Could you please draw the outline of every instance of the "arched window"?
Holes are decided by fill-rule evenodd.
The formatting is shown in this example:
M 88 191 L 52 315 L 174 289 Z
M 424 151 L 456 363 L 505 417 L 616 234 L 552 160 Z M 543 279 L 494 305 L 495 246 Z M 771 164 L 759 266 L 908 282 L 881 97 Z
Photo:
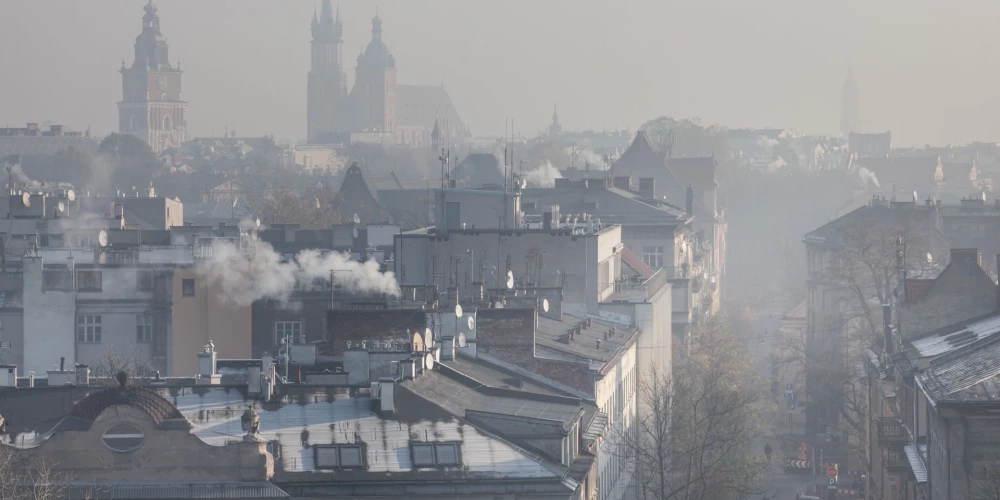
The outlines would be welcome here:
M 172 121 L 169 115 L 165 116 L 164 115 L 162 126 L 163 130 L 171 130 L 172 128 Z
M 136 117 L 133 113 L 129 116 L 128 125 L 128 130 L 134 130 L 137 128 L 136 125 Z

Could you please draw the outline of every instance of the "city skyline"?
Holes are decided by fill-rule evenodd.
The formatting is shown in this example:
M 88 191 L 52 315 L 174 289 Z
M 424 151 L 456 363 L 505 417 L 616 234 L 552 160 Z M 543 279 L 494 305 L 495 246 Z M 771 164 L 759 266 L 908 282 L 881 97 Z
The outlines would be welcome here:
M 558 102 L 564 129 L 631 128 L 657 116 L 693 117 L 731 127 L 786 127 L 809 133 L 836 133 L 839 121 L 839 91 L 848 67 L 853 67 L 862 94 L 862 130 L 892 130 L 897 145 L 947 144 L 1000 138 L 1000 126 L 986 118 L 1000 109 L 988 85 L 991 68 L 976 64 L 1000 48 L 976 27 L 1000 7 L 977 1 L 983 15 L 970 19 L 941 7 L 899 9 L 896 0 L 874 6 L 852 1 L 837 10 L 817 13 L 786 0 L 750 7 L 721 0 L 690 5 L 659 5 L 655 2 L 629 1 L 614 5 L 513 2 L 502 11 L 484 8 L 482 3 L 440 2 L 430 7 L 404 2 L 379 2 L 378 10 L 385 23 L 386 41 L 410 83 L 428 85 L 444 84 L 474 135 L 500 135 L 505 119 L 513 118 L 518 131 L 530 137 L 549 124 L 552 104 Z M 165 34 L 186 75 L 185 100 L 191 103 L 189 136 L 222 135 L 226 126 L 235 126 L 243 136 L 271 134 L 283 139 L 304 139 L 311 16 L 320 2 L 219 1 L 206 4 L 177 0 L 159 5 Z M 4 55 L 5 67 L 20 76 L 1 84 L 6 124 L 46 120 L 105 135 L 117 129 L 115 103 L 122 98 L 116 68 L 130 54 L 144 0 L 97 0 L 83 4 L 16 3 L 3 7 L 9 14 L 0 24 L 0 42 L 19 49 Z M 342 4 L 345 58 L 352 62 L 370 37 L 370 20 L 377 8 L 374 2 Z M 896 24 L 891 37 L 882 25 L 890 20 Z M 100 28 L 79 19 L 104 19 Z M 954 74 L 983 76 L 959 81 Z M 32 25 L 16 19 L 46 19 Z M 966 56 L 952 59 L 958 46 Z M 202 15 L 186 16 L 195 7 Z M 784 41 L 802 39 L 793 47 Z M 353 64 L 346 72 L 353 82 Z

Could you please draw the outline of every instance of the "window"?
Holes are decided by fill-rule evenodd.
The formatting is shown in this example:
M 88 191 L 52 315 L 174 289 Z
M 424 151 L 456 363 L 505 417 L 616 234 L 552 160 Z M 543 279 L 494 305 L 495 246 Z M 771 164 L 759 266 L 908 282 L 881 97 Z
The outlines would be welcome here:
M 314 454 L 315 466 L 322 469 L 339 468 L 365 468 L 365 456 L 363 444 L 352 444 L 350 445 L 314 445 Z
M 144 435 L 141 429 L 134 425 L 127 423 L 119 423 L 106 430 L 102 436 L 102 440 L 106 447 L 113 451 L 123 453 L 135 450 L 142 446 L 144 442 Z
M 152 291 L 153 287 L 153 272 L 150 270 L 143 270 L 141 269 L 136 271 L 136 291 Z
M 163 130 L 171 130 L 172 126 L 172 122 L 169 116 L 164 116 L 163 120 L 162 125 Z M 165 99 L 165 94 L 164 96 L 164 101 Z
M 72 272 L 68 270 L 57 270 L 47 271 L 43 271 L 43 283 L 42 287 L 43 291 L 57 290 L 66 291 L 71 291 L 73 288 L 72 277 Z
M 521 207 L 522 211 L 524 211 L 535 210 L 536 204 L 535 202 L 522 202 Z
M 645 264 L 654 269 L 658 269 L 664 266 L 664 246 L 644 246 L 642 249 L 642 259 Z
M 137 342 L 142 343 L 148 343 L 152 342 L 153 322 L 153 317 L 149 314 L 136 314 Z
M 77 291 L 102 291 L 102 275 L 101 271 L 77 271 Z
M 84 343 L 101 343 L 102 319 L 100 315 L 77 315 L 77 342 Z
M 282 340 L 287 338 L 291 342 L 295 342 L 300 340 L 301 332 L 301 321 L 275 321 L 275 345 L 279 345 Z
M 597 202 L 595 201 L 593 202 L 584 202 L 584 209 L 587 210 L 596 210 L 597 208 Z
M 195 297 L 195 281 L 192 277 L 188 279 L 182 279 L 182 297 Z
M 433 467 L 456 466 L 461 464 L 458 445 L 457 443 L 415 443 L 411 444 L 413 463 L 415 467 Z

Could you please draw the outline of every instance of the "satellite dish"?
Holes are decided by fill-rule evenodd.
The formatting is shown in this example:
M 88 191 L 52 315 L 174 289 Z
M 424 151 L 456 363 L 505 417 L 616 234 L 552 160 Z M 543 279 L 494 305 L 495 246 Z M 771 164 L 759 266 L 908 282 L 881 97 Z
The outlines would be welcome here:
M 457 335 L 456 340 L 458 347 L 462 348 L 466 347 L 467 343 L 467 341 L 465 333 L 461 332 Z
M 427 349 L 429 349 L 434 346 L 433 345 L 433 334 L 432 330 L 428 329 L 425 331 L 424 338 L 424 343 Z
M 261 225 L 261 222 L 259 218 L 256 218 L 255 220 L 255 224 L 258 229 Z
M 526 179 L 521 179 L 520 183 L 520 187 L 523 189 L 527 187 L 527 183 Z
M 512 289 L 514 285 L 514 282 L 513 278 L 509 277 L 508 278 L 506 282 L 506 286 L 508 289 Z
M 354 238 L 357 238 L 358 236 L 358 232 L 357 228 L 353 228 L 353 229 L 352 233 Z
M 469 329 L 470 330 L 474 329 L 475 323 L 475 322 L 474 318 L 470 315 L 467 319 L 467 325 Z
M 418 352 L 424 350 L 424 343 L 423 338 L 419 332 L 413 333 L 412 344 L 412 349 Z
M 513 272 L 508 270 L 507 275 L 508 280 L 512 280 L 514 276 Z
M 356 212 L 353 216 L 353 220 L 354 224 L 358 224 L 360 223 L 360 219 L 357 213 Z
M 543 299 L 542 304 L 542 308 L 544 312 L 548 312 L 549 310 L 549 303 L 547 299 Z
M 24 207 L 29 207 L 31 206 L 30 197 L 30 193 L 26 192 L 23 192 L 21 196 L 22 202 Z
M 494 306 L 495 308 L 500 309 L 504 308 L 504 306 L 502 302 L 499 301 L 494 304 Z
M 98 242 L 101 248 L 102 247 L 106 247 L 108 244 L 108 236 L 106 231 L 105 230 L 101 230 L 98 235 Z
M 929 263 L 933 263 L 933 256 L 929 251 L 926 256 L 928 264 Z
M 319 197 L 315 197 L 314 200 L 314 206 L 317 210 L 321 208 L 321 204 L 319 199 L 317 198 Z
M 456 304 L 455 309 L 455 314 L 457 318 L 461 318 L 463 315 L 463 310 L 460 304 Z
M 429 353 L 424 356 L 424 366 L 426 370 L 432 370 L 434 366 L 434 358 L 433 354 Z
M 71 189 L 67 191 L 67 199 L 71 202 L 75 200 L 76 199 L 76 195 L 74 191 L 74 190 Z
M 64 202 L 60 201 L 57 204 L 57 211 L 60 213 L 65 212 L 66 207 Z

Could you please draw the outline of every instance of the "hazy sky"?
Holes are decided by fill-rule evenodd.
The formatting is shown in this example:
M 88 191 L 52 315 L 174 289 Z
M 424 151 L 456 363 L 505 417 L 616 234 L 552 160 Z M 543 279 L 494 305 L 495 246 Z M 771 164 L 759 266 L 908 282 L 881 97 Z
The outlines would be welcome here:
M 569 129 L 635 127 L 654 116 L 700 117 L 706 122 L 734 126 L 770 126 L 831 133 L 839 129 L 839 91 L 849 66 L 853 65 L 860 90 L 861 118 L 873 132 L 891 128 L 896 145 L 946 144 L 976 140 L 1000 140 L 1000 93 L 996 90 L 1000 67 L 1000 37 L 995 36 L 995 19 L 1000 18 L 1000 1 L 964 0 L 960 7 L 938 0 L 624 0 L 599 2 L 591 0 L 381 0 L 377 5 L 384 22 L 384 38 L 396 56 L 399 83 L 445 85 L 463 117 L 477 135 L 502 134 L 505 118 L 513 118 L 521 132 L 533 135 L 550 121 L 553 103 L 558 103 L 563 126 Z M 171 62 L 182 61 L 185 100 L 189 101 L 189 135 L 221 135 L 226 125 L 235 125 L 240 135 L 271 135 L 291 139 L 304 137 L 306 75 L 309 63 L 309 25 L 315 3 L 311 0 L 159 0 L 161 27 L 169 42 Z M 131 64 L 134 37 L 140 32 L 143 0 L 0 0 L 0 125 L 49 120 L 104 135 L 117 127 L 116 103 L 121 97 L 120 63 L 123 57 Z M 376 2 L 355 0 L 341 2 L 350 85 L 357 54 L 369 39 Z

